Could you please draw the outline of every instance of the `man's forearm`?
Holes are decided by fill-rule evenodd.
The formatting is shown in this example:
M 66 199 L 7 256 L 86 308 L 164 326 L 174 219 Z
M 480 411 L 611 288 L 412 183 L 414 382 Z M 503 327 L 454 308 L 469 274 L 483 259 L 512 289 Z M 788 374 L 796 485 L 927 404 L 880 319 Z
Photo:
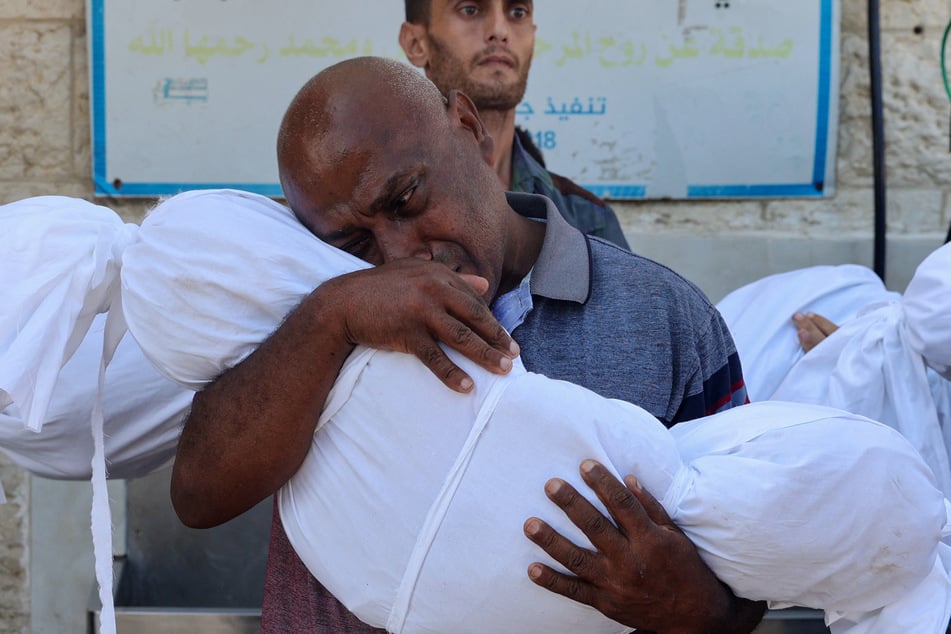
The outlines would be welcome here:
M 232 519 L 276 491 L 294 474 L 306 456 L 322 407 L 340 369 L 353 347 L 325 316 L 320 297 L 316 291 L 291 313 L 279 329 L 248 358 L 223 374 L 195 397 L 180 440 L 172 476 L 171 494 L 173 505 L 182 522 L 191 527 L 210 527 Z

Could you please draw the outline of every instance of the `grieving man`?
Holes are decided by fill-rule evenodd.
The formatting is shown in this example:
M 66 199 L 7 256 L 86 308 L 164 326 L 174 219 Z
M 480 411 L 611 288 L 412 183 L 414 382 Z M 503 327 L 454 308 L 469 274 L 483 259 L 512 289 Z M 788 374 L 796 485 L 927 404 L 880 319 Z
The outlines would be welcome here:
M 306 227 L 323 240 L 376 266 L 338 277 L 318 286 L 258 350 L 197 394 L 177 454 L 172 483 L 173 504 L 182 520 L 190 526 L 211 526 L 235 516 L 276 491 L 296 472 L 306 456 L 325 400 L 347 356 L 357 344 L 413 353 L 450 388 L 469 393 L 473 381 L 440 348 L 441 341 L 495 373 L 507 373 L 519 352 L 526 368 L 641 406 L 666 425 L 704 416 L 747 402 L 741 370 L 731 338 L 718 312 L 696 287 L 663 266 L 573 229 L 544 196 L 506 194 L 490 162 L 494 146 L 472 102 L 457 90 L 444 97 L 435 86 L 403 64 L 376 58 L 358 58 L 329 67 L 306 84 L 287 108 L 277 143 L 281 182 L 291 208 Z M 613 619 L 639 629 L 692 632 L 751 632 L 766 606 L 736 598 L 703 563 L 692 544 L 670 523 L 645 522 L 628 547 L 636 552 L 599 553 L 599 565 L 576 577 L 536 568 L 535 583 L 596 606 Z M 310 576 L 290 546 L 275 515 L 262 614 L 262 631 L 369 631 Z M 528 533 L 541 545 L 557 539 L 549 526 L 539 522 Z M 558 542 L 561 558 L 584 550 Z

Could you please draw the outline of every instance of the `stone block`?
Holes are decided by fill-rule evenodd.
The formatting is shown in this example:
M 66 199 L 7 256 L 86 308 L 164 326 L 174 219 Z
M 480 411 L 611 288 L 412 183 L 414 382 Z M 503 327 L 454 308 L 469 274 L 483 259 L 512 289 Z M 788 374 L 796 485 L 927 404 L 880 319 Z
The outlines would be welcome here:
M 858 117 L 871 117 L 868 39 L 863 34 L 843 33 L 841 38 L 840 55 L 840 97 L 839 101 L 841 121 L 848 121 Z
M 0 20 L 22 20 L 31 19 L 54 20 L 83 20 L 85 16 L 85 5 L 83 0 L 4 0 L 0 5 Z
M 949 115 L 951 108 L 940 75 L 940 33 L 919 35 L 910 30 L 886 32 L 882 34 L 882 84 L 885 131 L 887 183 L 906 187 L 917 187 L 933 185 L 943 188 L 948 187 L 951 168 L 948 151 L 950 130 Z M 844 34 L 842 41 L 842 74 L 840 103 L 838 181 L 841 186 L 869 186 L 872 180 L 871 99 L 867 43 L 863 35 Z
M 930 38 L 924 39 L 910 33 L 892 34 L 883 35 L 883 46 L 889 53 L 883 60 L 883 70 L 886 153 L 886 165 L 889 183 L 905 187 L 934 186 L 951 189 L 951 158 L 949 154 L 949 111 L 951 107 L 940 76 L 940 43 Z
M 0 632 L 29 632 L 29 550 L 27 546 L 29 542 L 29 489 L 23 471 L 0 453 L 0 482 L 8 499 L 8 503 L 0 506 Z
M 78 198 L 91 199 L 92 195 L 92 186 L 88 179 L 84 182 L 78 179 L 56 182 L 39 180 L 31 181 L 0 180 L 0 204 L 4 204 L 35 196 L 50 195 L 56 195 L 69 196 Z
M 71 174 L 71 77 L 72 38 L 70 26 L 52 23 L 15 23 L 0 26 L 0 74 L 5 78 L 0 87 L 0 134 L 0 179 L 55 179 Z
M 887 0 L 880 3 L 880 21 L 883 29 L 891 30 L 896 29 L 912 31 L 917 27 L 923 27 L 925 35 L 937 31 L 939 37 L 951 16 L 947 0 Z
M 922 26 L 926 32 L 936 29 L 943 29 L 949 18 L 947 0 L 881 0 L 879 4 L 879 21 L 881 30 L 914 30 L 915 27 Z M 867 0 L 842 0 L 841 28 L 843 32 L 866 34 L 868 29 Z
M 640 234 L 649 234 L 655 232 L 669 232 L 712 233 L 755 230 L 764 228 L 763 213 L 764 202 L 760 200 L 706 200 L 672 201 L 647 200 L 645 201 L 612 201 L 611 204 L 618 216 L 625 233 Z
M 840 29 L 843 35 L 847 34 L 852 35 L 860 34 L 864 38 L 867 33 L 867 0 L 841 0 L 840 4 L 841 8 Z
M 935 235 L 948 229 L 943 216 L 944 196 L 940 190 L 932 189 L 910 189 L 892 188 L 886 190 L 887 226 L 888 235 L 909 235 L 922 234 Z
M 766 223 L 773 232 L 787 233 L 799 237 L 811 237 L 820 239 L 838 236 L 869 234 L 874 226 L 873 215 L 873 194 L 871 189 L 840 189 L 836 195 L 827 199 L 789 199 L 767 202 L 765 213 Z
M 86 29 L 83 27 L 74 39 L 73 48 L 73 77 L 72 118 L 73 126 L 72 133 L 73 171 L 76 177 L 90 179 L 92 172 L 90 104 L 90 83 L 87 45 L 89 41 Z
M 856 187 L 863 188 L 872 188 L 874 171 L 872 147 L 872 132 L 871 115 L 841 120 L 838 138 L 837 177 L 837 185 L 841 191 Z

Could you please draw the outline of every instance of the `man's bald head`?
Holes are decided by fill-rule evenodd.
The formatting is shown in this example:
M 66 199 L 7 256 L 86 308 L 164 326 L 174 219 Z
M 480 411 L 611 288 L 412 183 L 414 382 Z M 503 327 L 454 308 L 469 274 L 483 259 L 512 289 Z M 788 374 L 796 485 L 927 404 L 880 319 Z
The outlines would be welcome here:
M 494 146 L 471 100 L 454 89 L 445 99 L 436 87 L 409 66 L 382 58 L 357 58 L 331 66 L 310 80 L 292 101 L 282 123 L 277 147 L 281 182 L 288 203 L 302 223 L 324 241 L 375 265 L 412 257 L 441 263 L 458 273 L 476 275 L 488 281 L 485 298 L 490 301 L 499 289 L 509 290 L 525 276 L 536 257 L 541 238 L 537 223 L 522 218 L 509 207 L 503 188 L 490 163 Z
M 388 59 L 373 57 L 362 57 L 344 61 L 327 68 L 308 81 L 293 99 L 284 116 L 278 136 L 277 153 L 281 184 L 292 207 L 294 194 L 298 188 L 313 186 L 318 166 L 335 163 L 341 155 L 360 151 L 366 147 L 383 145 L 391 136 L 410 133 L 417 135 L 440 133 L 438 123 L 445 120 L 445 99 L 431 82 L 407 65 Z

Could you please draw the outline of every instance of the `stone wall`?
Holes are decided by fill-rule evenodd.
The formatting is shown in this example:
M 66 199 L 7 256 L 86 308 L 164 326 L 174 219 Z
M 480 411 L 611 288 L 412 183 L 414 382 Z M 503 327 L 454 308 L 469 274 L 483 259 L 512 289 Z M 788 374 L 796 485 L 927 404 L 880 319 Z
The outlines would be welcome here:
M 801 200 L 614 203 L 634 248 L 683 272 L 716 299 L 730 289 L 767 273 L 822 262 L 871 262 L 873 193 L 865 0 L 842 0 L 841 43 L 841 87 L 836 194 L 825 200 Z M 32 195 L 55 194 L 92 198 L 85 8 L 82 0 L 3 0 L 0 11 L 0 204 Z M 890 286 L 900 289 L 923 254 L 941 243 L 951 219 L 951 155 L 949 147 L 951 105 L 943 89 L 939 56 L 941 34 L 951 15 L 947 0 L 883 0 L 881 8 L 887 180 Z M 0 480 L 11 502 L 0 508 L 0 632 L 29 632 L 29 479 L 19 470 L 0 458 Z M 139 219 L 151 201 L 100 200 L 132 220 Z
M 8 498 L 8 503 L 0 507 L 0 634 L 30 632 L 29 525 L 29 487 L 23 471 L 0 456 L 0 480 Z

